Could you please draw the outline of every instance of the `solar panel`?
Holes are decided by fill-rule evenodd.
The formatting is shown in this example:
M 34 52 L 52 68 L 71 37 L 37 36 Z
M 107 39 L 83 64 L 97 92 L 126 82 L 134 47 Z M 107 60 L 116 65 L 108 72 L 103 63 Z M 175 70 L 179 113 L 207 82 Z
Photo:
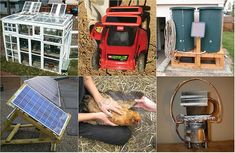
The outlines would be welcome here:
M 12 104 L 24 112 L 37 121 L 41 123 L 41 124 L 49 129 L 55 133 L 55 134 L 60 136 L 65 128 L 67 122 L 70 116 L 61 109 L 51 102 L 41 95 L 36 91 L 27 85 L 26 84 L 16 92 L 15 97 L 11 100 L 11 104 Z
M 61 107 L 60 91 L 59 90 L 58 82 L 53 79 L 52 77 L 46 76 L 38 76 L 24 81 L 26 84 L 44 96 L 49 100 L 58 106 Z

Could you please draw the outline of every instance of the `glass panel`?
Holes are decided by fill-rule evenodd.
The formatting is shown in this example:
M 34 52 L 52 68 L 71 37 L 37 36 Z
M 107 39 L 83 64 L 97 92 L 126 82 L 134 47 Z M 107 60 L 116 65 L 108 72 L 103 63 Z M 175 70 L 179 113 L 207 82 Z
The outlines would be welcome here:
M 20 50 L 25 51 L 29 52 L 28 51 L 28 40 L 23 38 L 20 38 Z
M 20 24 L 19 27 L 19 33 L 21 34 L 28 35 L 32 35 L 32 26 L 30 25 L 26 25 Z
M 5 35 L 5 40 L 6 42 L 10 42 L 10 36 Z
M 40 35 L 40 27 L 36 26 L 35 25 L 34 30 L 35 35 Z
M 12 48 L 13 50 L 17 50 L 17 44 L 12 44 Z
M 78 58 L 78 49 L 76 48 L 72 48 L 70 54 L 70 58 Z
M 54 71 L 57 71 L 58 73 L 59 69 L 59 61 L 57 61 L 45 58 L 44 61 L 44 68 L 47 69 Z
M 13 52 L 14 58 L 15 60 L 13 61 L 18 62 L 18 53 L 14 51 Z
M 23 6 L 22 12 L 28 12 L 30 9 L 32 2 L 28 1 L 27 0 L 24 4 L 24 8 Z
M 54 58 L 59 59 L 60 55 L 60 47 L 58 46 L 51 45 L 45 44 L 44 47 L 44 54 L 45 56 Z
M 56 11 L 58 4 L 53 4 L 51 11 L 51 13 L 55 14 L 56 12 Z
M 53 35 L 58 36 L 62 36 L 63 32 L 63 30 L 54 29 L 50 28 L 44 28 L 44 34 Z
M 11 49 L 11 43 L 6 43 L 6 47 L 7 49 Z
M 41 54 L 41 43 L 42 42 L 33 40 L 31 41 L 32 53 L 38 54 Z
M 32 64 L 34 67 L 41 68 L 41 60 L 40 56 L 34 55 L 32 55 Z
M 21 53 L 21 63 L 25 65 L 29 65 L 29 55 L 26 53 L 21 52 L 20 55 Z
M 13 36 L 12 37 L 11 36 L 12 40 L 13 43 L 17 43 L 17 38 Z
M 59 38 L 57 37 L 44 35 L 44 41 L 53 42 L 58 43 L 62 43 L 62 38 Z
M 60 12 L 59 11 L 59 16 L 66 14 L 65 13 L 66 5 L 61 5 Z
M 12 57 L 12 51 L 8 49 L 7 50 L 7 55 L 11 57 Z

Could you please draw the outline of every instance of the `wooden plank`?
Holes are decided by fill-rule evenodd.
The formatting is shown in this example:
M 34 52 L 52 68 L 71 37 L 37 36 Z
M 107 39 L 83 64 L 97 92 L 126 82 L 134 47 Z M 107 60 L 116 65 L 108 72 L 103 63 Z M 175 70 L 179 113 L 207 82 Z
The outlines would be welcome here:
M 6 139 L 6 142 L 10 142 L 15 135 L 18 131 L 20 127 L 21 124 L 17 124 L 12 131 L 8 136 Z
M 33 124 L 21 124 L 20 127 L 21 128 L 34 127 Z M 10 125 L 11 128 L 13 128 L 17 125 Z
M 196 67 L 200 67 L 201 63 L 201 58 L 200 60 L 201 52 L 201 40 L 198 36 L 196 39 L 196 48 L 195 53 L 196 51 L 195 63 Z
M 28 144 L 43 143 L 50 143 L 55 141 L 51 139 L 47 137 L 48 138 L 40 138 L 26 139 L 15 139 L 8 142 L 5 140 L 1 140 L 1 144 Z
M 49 149 L 53 152 L 57 151 L 56 150 L 57 144 L 55 143 L 51 143 L 51 148 Z
M 17 112 L 16 108 L 8 117 L 7 120 L 4 121 L 3 126 L 0 126 L 4 128 L 1 128 L 0 136 L 0 138 L 5 130 L 10 130 L 13 128 L 10 128 L 10 124 L 11 125 L 13 120 L 18 116 Z
M 201 44 L 200 39 L 197 39 L 196 46 L 197 46 L 195 50 L 192 52 L 193 51 L 187 52 L 178 52 L 174 51 L 174 56 L 175 58 L 171 60 L 171 66 L 173 67 L 184 68 L 201 69 L 223 69 L 224 67 L 224 51 L 222 48 L 219 52 L 213 53 L 202 53 L 200 50 L 200 46 Z M 194 62 L 190 63 L 184 62 L 177 60 L 174 59 L 178 58 L 182 58 L 188 57 L 189 58 L 195 57 L 194 60 L 195 58 Z M 206 63 L 202 63 L 202 59 L 204 61 L 215 61 L 215 63 L 210 64 Z

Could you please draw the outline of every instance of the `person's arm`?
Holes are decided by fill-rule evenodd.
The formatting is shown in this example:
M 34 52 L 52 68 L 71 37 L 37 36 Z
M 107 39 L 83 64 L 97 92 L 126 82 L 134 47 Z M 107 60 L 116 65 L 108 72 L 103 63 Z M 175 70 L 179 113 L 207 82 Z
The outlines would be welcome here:
M 109 111 L 113 111 L 117 113 L 121 114 L 120 110 L 119 109 L 121 108 L 116 101 L 115 101 L 111 98 L 104 98 L 100 93 L 96 87 L 91 77 L 92 76 L 84 76 L 84 84 L 86 88 L 93 97 L 96 102 L 101 110 L 102 110 L 106 115 L 111 116 L 111 112 Z
M 96 87 L 91 77 L 92 76 L 84 76 L 84 83 L 85 87 L 93 97 L 96 102 L 98 102 L 102 101 L 103 97 L 102 96 Z
M 134 107 L 143 109 L 147 111 L 154 112 L 156 112 L 156 103 L 155 103 L 148 98 L 144 96 L 140 99 L 137 99 L 135 100 L 136 104 L 135 103 Z
M 103 123 L 105 125 L 116 126 L 118 126 L 110 121 L 109 120 L 107 116 L 107 115 L 102 112 L 97 112 L 99 113 L 79 113 L 78 116 L 78 121 L 81 122 L 85 122 L 91 120 L 97 120 Z

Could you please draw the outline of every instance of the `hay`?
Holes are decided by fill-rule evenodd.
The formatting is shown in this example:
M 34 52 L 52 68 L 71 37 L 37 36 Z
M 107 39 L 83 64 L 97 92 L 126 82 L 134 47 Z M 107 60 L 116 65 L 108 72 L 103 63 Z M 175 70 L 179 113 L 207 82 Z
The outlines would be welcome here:
M 132 132 L 133 134 L 129 141 L 123 146 L 118 146 L 106 144 L 102 142 L 84 138 L 80 137 L 78 143 L 79 151 L 82 152 L 138 152 L 144 152 L 157 151 L 152 145 L 152 141 L 156 135 L 156 113 L 143 111 L 144 110 L 138 110 L 141 114 L 142 118 L 142 123 L 137 126 L 132 128 Z M 112 76 L 114 77 L 106 76 L 94 76 L 93 79 L 99 91 L 104 92 L 109 90 L 118 91 L 128 92 L 133 91 L 139 91 L 144 93 L 148 97 L 154 101 L 156 101 L 156 77 L 152 76 L 147 77 L 139 76 Z

